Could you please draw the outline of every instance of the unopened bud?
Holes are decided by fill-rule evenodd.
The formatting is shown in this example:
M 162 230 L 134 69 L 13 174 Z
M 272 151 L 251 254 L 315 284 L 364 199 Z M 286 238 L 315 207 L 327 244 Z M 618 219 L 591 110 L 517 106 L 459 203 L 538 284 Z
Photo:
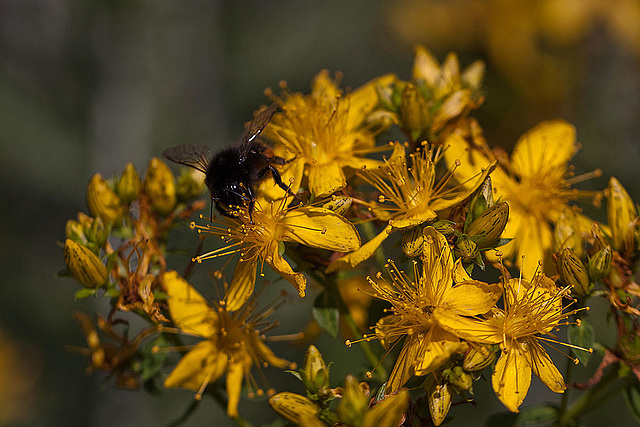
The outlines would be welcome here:
M 434 426 L 439 426 L 445 419 L 451 406 L 453 394 L 452 387 L 448 384 L 434 384 L 428 388 L 428 401 L 429 409 Z
M 616 178 L 611 177 L 609 181 L 608 193 L 607 216 L 613 239 L 614 248 L 623 253 L 632 253 L 635 248 L 634 233 L 636 229 L 638 212 L 629 194 Z
M 88 240 L 96 245 L 96 247 L 100 247 L 105 244 L 110 234 L 110 227 L 106 226 L 100 217 L 97 217 L 91 220 L 91 226 L 85 229 L 85 234 Z
M 154 210 L 161 215 L 167 215 L 172 212 L 177 203 L 174 179 L 173 175 L 168 166 L 158 158 L 152 158 L 149 163 L 144 182 L 144 192 L 149 199 Z
M 455 256 L 464 260 L 475 260 L 478 256 L 479 252 L 478 245 L 473 241 L 468 238 L 464 236 L 458 240 L 455 245 L 454 250 Z
M 608 275 L 610 271 L 611 267 L 612 255 L 612 249 L 610 245 L 608 245 L 603 247 L 599 250 L 589 259 L 588 266 L 588 271 L 591 281 L 596 281 Z
M 352 375 L 348 375 L 345 380 L 343 395 L 337 410 L 338 417 L 341 423 L 349 425 L 361 425 L 362 421 L 362 418 L 368 407 L 369 396 L 368 395 L 363 388 L 362 384 Z
M 351 197 L 341 196 L 334 196 L 331 201 L 324 204 L 323 207 L 332 211 L 340 215 L 344 215 L 352 204 L 353 199 Z
M 454 233 L 455 229 L 455 227 L 454 229 L 455 223 L 451 221 L 446 220 L 438 219 L 431 224 L 437 231 L 445 236 L 449 236 Z
M 447 375 L 446 380 L 458 390 L 461 391 L 467 391 L 471 389 L 473 384 L 473 377 L 467 372 L 465 372 L 461 366 L 456 366 L 451 369 L 446 371 Z
M 409 394 L 408 390 L 404 389 L 397 393 L 387 396 L 382 400 L 378 401 L 375 406 L 367 411 L 364 417 L 362 427 L 395 427 L 399 426 L 408 408 L 409 400 Z
M 304 367 L 300 372 L 305 388 L 312 393 L 317 393 L 320 389 L 329 387 L 329 371 L 325 364 L 325 363 L 321 354 L 315 346 L 310 345 L 306 353 Z
M 496 357 L 495 353 L 490 346 L 471 346 L 465 355 L 462 367 L 466 372 L 474 372 L 482 370 L 493 363 Z
M 70 239 L 66 239 L 64 249 L 64 256 L 67 267 L 71 275 L 86 288 L 95 288 L 100 286 L 106 282 L 108 276 L 106 268 L 99 258 L 95 254 L 85 247 Z
M 412 137 L 418 137 L 427 128 L 430 117 L 429 110 L 426 101 L 415 85 L 407 82 L 402 93 L 400 108 L 400 116 L 403 127 L 411 133 Z
M 485 211 L 477 218 L 472 222 L 465 233 L 470 237 L 481 236 L 474 240 L 477 242 L 479 249 L 485 249 L 493 247 L 497 243 L 501 236 L 507 223 L 509 215 L 509 206 L 505 201 L 492 206 Z
M 72 220 L 68 220 L 65 227 L 65 237 L 82 243 L 87 243 L 87 239 L 85 235 L 85 231 L 83 226 L 78 221 Z
M 416 257 L 422 254 L 424 241 L 424 236 L 422 227 L 414 227 L 414 228 L 404 231 L 402 235 L 402 251 L 406 256 L 411 258 Z
M 589 291 L 591 287 L 589 277 L 586 268 L 578 256 L 569 248 L 564 248 L 559 259 L 557 268 L 565 284 L 574 286 L 573 291 L 576 295 L 585 296 Z
M 122 216 L 123 210 L 122 202 L 99 173 L 96 173 L 91 179 L 87 187 L 86 194 L 87 203 L 90 210 L 94 217 L 99 217 L 107 224 L 116 222 Z
M 554 249 L 556 253 L 560 253 L 565 247 L 572 249 L 578 256 L 582 256 L 583 252 L 583 245 L 578 218 L 576 213 L 570 208 L 566 208 L 561 213 L 556 220 L 553 235 Z
M 200 196 L 204 189 L 204 175 L 195 169 L 190 169 L 182 168 L 180 176 L 178 178 L 176 188 L 177 199 L 182 202 L 188 202 Z
M 316 414 L 320 411 L 320 407 L 310 399 L 301 395 L 289 392 L 281 392 L 269 398 L 269 403 L 276 413 L 294 423 L 299 424 L 301 423 L 303 415 L 315 417 Z
M 138 196 L 142 187 L 142 183 L 137 171 L 132 163 L 128 163 L 125 167 L 116 188 L 119 196 L 122 201 L 127 204 L 136 199 Z

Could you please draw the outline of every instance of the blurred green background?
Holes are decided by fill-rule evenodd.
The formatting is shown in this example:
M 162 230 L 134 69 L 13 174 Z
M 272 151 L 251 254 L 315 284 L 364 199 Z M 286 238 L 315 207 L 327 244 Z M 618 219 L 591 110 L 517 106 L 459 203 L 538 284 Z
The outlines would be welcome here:
M 75 281 L 56 278 L 56 272 L 64 267 L 61 248 L 66 220 L 85 210 L 84 189 L 92 173 L 119 174 L 128 160 L 143 172 L 150 156 L 159 156 L 164 147 L 181 143 L 220 145 L 232 140 L 259 105 L 267 102 L 263 90 L 286 80 L 290 88 L 308 93 L 311 78 L 323 68 L 344 73 L 343 87 L 356 87 L 387 71 L 408 79 L 415 43 L 422 43 L 442 60 L 448 51 L 456 50 L 464 67 L 479 57 L 487 62 L 486 102 L 476 114 L 491 145 L 511 149 L 518 136 L 542 119 L 561 117 L 576 125 L 582 149 L 573 159 L 578 174 L 601 167 L 604 176 L 584 184 L 581 188 L 603 189 L 609 176 L 616 175 L 636 201 L 640 201 L 637 167 L 640 155 L 640 0 L 572 0 L 334 1 L 312 2 L 287 1 L 47 0 L 0 0 L 0 230 L 2 262 L 0 329 L 0 424 L 125 426 L 164 425 L 179 416 L 192 400 L 192 393 L 172 391 L 161 396 L 118 390 L 100 374 L 87 377 L 82 373 L 88 359 L 65 350 L 66 345 L 84 346 L 84 337 L 70 315 L 73 310 L 105 313 L 108 308 L 92 299 L 74 303 Z M 333 383 L 337 386 L 347 372 L 362 372 L 360 352 L 325 336 L 318 347 L 335 364 Z M 488 412 L 503 410 L 486 385 L 478 384 L 479 406 L 463 405 L 451 411 L 476 426 Z M 225 413 L 207 398 L 187 425 L 226 425 Z M 244 402 L 241 410 L 253 423 L 266 423 L 276 418 L 263 402 Z M 630 422 L 621 398 L 611 402 L 601 414 L 621 425 Z M 287 329 L 286 319 L 302 314 L 309 320 L 309 303 L 302 308 L 288 305 L 278 316 L 286 325 L 279 333 L 296 332 L 295 325 Z M 279 343 L 277 352 L 301 363 L 301 352 Z M 543 399 L 558 399 L 534 381 L 534 392 Z M 300 392 L 293 381 L 284 387 Z M 598 417 L 586 423 L 598 426 Z

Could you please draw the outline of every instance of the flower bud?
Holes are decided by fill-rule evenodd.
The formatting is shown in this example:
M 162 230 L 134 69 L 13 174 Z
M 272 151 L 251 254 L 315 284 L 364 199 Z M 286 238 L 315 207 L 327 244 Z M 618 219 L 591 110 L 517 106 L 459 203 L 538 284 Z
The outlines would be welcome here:
M 445 419 L 451 406 L 453 394 L 452 387 L 448 384 L 439 384 L 433 383 L 428 390 L 428 402 L 432 420 L 435 426 L 439 426 Z
M 426 101 L 415 85 L 407 82 L 402 93 L 400 108 L 400 117 L 404 128 L 410 131 L 412 138 L 417 138 L 422 134 L 423 130 L 427 128 L 428 124 L 428 120 L 430 116 L 428 107 Z
M 408 257 L 416 257 L 422 254 L 424 239 L 423 231 L 422 227 L 415 227 L 410 229 L 403 232 L 402 237 L 402 250 L 404 254 Z
M 70 239 L 66 239 L 64 249 L 64 256 L 67 267 L 71 275 L 82 284 L 85 288 L 95 288 L 100 286 L 106 282 L 108 276 L 106 268 L 99 258 L 95 254 L 85 247 Z
M 634 204 L 628 193 L 616 178 L 611 177 L 609 181 L 608 193 L 607 216 L 613 239 L 614 248 L 623 253 L 632 253 L 635 248 L 634 234 L 637 224 L 637 219 L 638 213 Z
M 144 192 L 149 199 L 154 210 L 161 215 L 167 215 L 172 212 L 177 203 L 174 179 L 173 175 L 168 166 L 158 158 L 152 158 L 149 163 L 144 182 Z
M 554 248 L 555 252 L 559 253 L 566 247 L 572 249 L 578 256 L 582 256 L 583 252 L 583 243 L 579 225 L 577 215 L 572 209 L 566 208 L 561 213 L 556 221 L 553 234 Z
M 431 224 L 439 233 L 444 235 L 445 236 L 449 236 L 455 232 L 455 227 L 454 229 L 455 224 L 454 222 L 446 220 L 438 219 Z
M 455 387 L 458 391 L 466 391 L 471 390 L 473 383 L 473 377 L 469 373 L 465 372 L 461 366 L 456 366 L 451 369 L 444 372 L 447 372 L 446 378 L 447 382 Z
M 87 203 L 90 210 L 94 217 L 100 217 L 104 223 L 112 223 L 118 220 L 122 215 L 123 211 L 122 202 L 99 173 L 96 173 L 91 179 L 87 187 L 86 194 Z
M 269 398 L 269 403 L 276 413 L 294 423 L 300 424 L 302 415 L 315 417 L 316 413 L 320 412 L 320 407 L 310 399 L 301 395 L 289 392 L 281 392 Z
M 81 243 L 85 244 L 87 243 L 87 239 L 84 228 L 78 221 L 72 220 L 68 220 L 65 227 L 65 236 L 67 239 L 71 239 Z
M 343 396 L 337 409 L 337 414 L 341 423 L 349 425 L 361 425 L 362 418 L 368 407 L 369 396 L 363 389 L 363 387 L 353 375 L 348 375 L 345 380 Z
M 468 236 L 473 237 L 479 236 L 476 240 L 479 249 L 485 249 L 493 247 L 499 240 L 507 223 L 509 215 L 509 205 L 505 202 L 501 202 L 490 207 L 471 223 L 466 232 Z
M 588 273 L 591 281 L 596 281 L 608 275 L 610 271 L 611 267 L 612 255 L 612 249 L 610 245 L 608 245 L 603 247 L 599 250 L 589 259 L 588 266 Z
M 123 202 L 127 204 L 136 199 L 141 191 L 142 183 L 138 173 L 132 163 L 128 163 L 125 167 L 116 188 L 118 195 Z
M 188 168 L 182 168 L 176 184 L 176 191 L 177 199 L 181 202 L 188 202 L 199 197 L 202 194 L 205 187 L 204 182 L 204 174 L 194 169 Z
M 313 394 L 318 392 L 320 389 L 329 387 L 329 370 L 326 366 L 321 354 L 315 346 L 311 345 L 307 350 L 305 358 L 304 369 L 300 370 L 300 374 L 305 388 Z
M 400 425 L 409 405 L 409 394 L 408 390 L 404 389 L 397 393 L 387 396 L 383 399 L 377 402 L 374 407 L 369 409 L 365 414 L 362 425 L 364 427 L 396 427 Z
M 487 209 L 494 205 L 492 185 L 490 175 L 483 182 L 470 203 L 469 210 L 467 214 L 467 220 L 469 223 L 481 216 Z
M 591 287 L 589 277 L 586 268 L 578 256 L 569 248 L 564 248 L 558 261 L 558 270 L 565 284 L 574 286 L 573 291 L 576 295 L 583 296 L 589 293 Z
M 471 346 L 465 355 L 462 366 L 465 371 L 472 372 L 480 371 L 493 363 L 496 357 L 495 353 L 490 346 Z
M 464 236 L 458 240 L 454 247 L 454 252 L 457 258 L 461 258 L 466 261 L 470 260 L 474 260 L 478 257 L 479 253 L 478 246 L 475 242 Z
M 333 196 L 331 201 L 324 204 L 323 207 L 332 211 L 340 215 L 344 215 L 347 211 L 351 205 L 353 200 L 351 197 L 341 196 Z

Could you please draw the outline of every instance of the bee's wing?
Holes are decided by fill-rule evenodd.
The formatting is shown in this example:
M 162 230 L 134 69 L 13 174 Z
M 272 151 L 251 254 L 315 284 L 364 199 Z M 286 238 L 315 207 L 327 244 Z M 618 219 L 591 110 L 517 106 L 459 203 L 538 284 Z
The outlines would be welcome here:
M 164 150 L 163 155 L 170 160 L 177 163 L 192 167 L 206 174 L 208 167 L 213 155 L 209 147 L 204 145 L 183 144 L 183 145 L 172 146 Z
M 241 160 L 245 159 L 252 145 L 251 143 L 256 139 L 269 122 L 276 111 L 278 106 L 278 103 L 274 103 L 265 109 L 259 112 L 251 122 L 247 124 L 243 132 L 237 137 L 236 144 L 241 150 Z

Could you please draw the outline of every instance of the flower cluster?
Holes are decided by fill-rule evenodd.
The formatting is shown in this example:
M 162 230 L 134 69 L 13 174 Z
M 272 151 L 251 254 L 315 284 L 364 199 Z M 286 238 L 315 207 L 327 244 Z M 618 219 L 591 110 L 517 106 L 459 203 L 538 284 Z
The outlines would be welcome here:
M 97 327 L 86 313 L 75 314 L 88 343 L 89 369 L 113 374 L 118 385 L 134 388 L 182 388 L 218 400 L 236 422 L 243 425 L 242 398 L 269 396 L 269 406 L 287 421 L 303 425 L 394 426 L 446 422 L 453 403 L 474 401 L 473 381 L 488 375 L 497 399 L 512 413 L 529 411 L 525 400 L 534 374 L 555 394 L 573 388 L 587 389 L 587 402 L 609 385 L 603 373 L 608 364 L 619 363 L 629 389 L 640 376 L 640 287 L 634 280 L 640 256 L 640 219 L 638 208 L 620 182 L 612 176 L 605 191 L 584 191 L 575 187 L 584 180 L 601 176 L 600 170 L 576 176 L 569 163 L 579 147 L 574 126 L 560 119 L 544 121 L 520 137 L 510 155 L 488 142 L 472 112 L 481 106 L 484 66 L 479 60 L 462 71 L 455 53 L 449 54 L 442 65 L 424 47 L 418 46 L 410 80 L 404 81 L 392 74 L 376 77 L 361 87 L 344 92 L 326 70 L 314 77 L 310 94 L 294 93 L 283 82 L 279 95 L 269 89 L 266 94 L 274 103 L 257 133 L 267 141 L 250 147 L 252 157 L 264 157 L 255 179 L 233 186 L 234 198 L 242 201 L 216 216 L 195 213 L 206 208 L 204 176 L 209 159 L 197 158 L 198 170 L 183 170 L 177 179 L 165 163 L 152 158 L 143 180 L 132 165 L 109 181 L 96 174 L 86 187 L 89 215 L 82 213 L 67 223 L 63 272 L 81 284 L 75 298 L 109 298 L 111 308 L 106 316 L 97 315 Z M 359 347 L 370 365 L 362 375 L 347 375 L 341 387 L 331 387 L 328 364 L 314 345 L 308 346 L 303 368 L 276 355 L 266 342 L 288 340 L 295 344 L 311 344 L 323 330 L 346 343 L 350 352 Z M 599 371 L 587 384 L 574 384 L 546 351 L 567 348 L 568 363 L 588 362 L 593 348 L 598 348 L 587 305 L 590 298 L 605 298 L 619 335 L 615 346 L 608 349 Z M 294 305 L 313 297 L 313 322 L 308 324 L 302 308 L 290 335 L 267 336 L 280 322 L 268 320 L 282 304 Z M 286 369 L 303 383 L 305 394 L 273 390 L 263 368 Z M 574 424 L 588 405 L 569 406 L 565 398 L 561 406 L 545 405 L 546 420 L 561 425 Z M 176 230 L 191 232 L 196 242 L 181 271 L 174 256 Z M 260 301 L 266 276 L 274 277 L 273 287 L 289 282 L 298 296 L 281 295 L 265 304 Z M 607 197 L 606 223 L 589 218 L 576 203 L 587 199 L 597 207 Z M 206 299 L 204 289 L 196 290 L 199 269 L 207 269 L 219 292 L 215 299 Z M 379 141 L 391 127 L 402 132 L 404 141 Z M 134 331 L 129 318 L 140 315 L 149 325 Z M 213 189 L 210 202 L 220 202 Z

